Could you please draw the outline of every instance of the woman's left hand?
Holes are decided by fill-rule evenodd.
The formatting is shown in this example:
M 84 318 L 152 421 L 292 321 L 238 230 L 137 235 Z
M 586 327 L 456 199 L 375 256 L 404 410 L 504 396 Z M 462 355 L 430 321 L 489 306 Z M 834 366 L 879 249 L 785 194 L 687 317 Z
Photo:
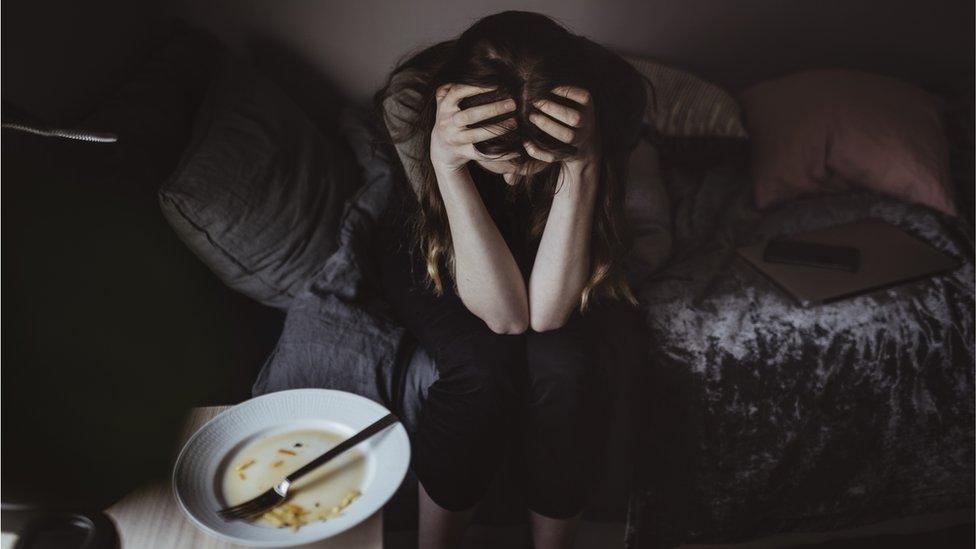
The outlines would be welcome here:
M 529 121 L 556 139 L 576 147 L 577 151 L 575 155 L 558 157 L 554 154 L 540 149 L 528 141 L 523 144 L 527 151 L 532 157 L 544 162 L 563 162 L 565 167 L 582 166 L 595 163 L 600 153 L 596 136 L 596 119 L 591 94 L 585 89 L 573 86 L 560 86 L 552 89 L 553 94 L 566 98 L 578 104 L 579 108 L 575 109 L 548 99 L 538 100 L 532 104 L 545 115 L 537 112 L 529 115 Z

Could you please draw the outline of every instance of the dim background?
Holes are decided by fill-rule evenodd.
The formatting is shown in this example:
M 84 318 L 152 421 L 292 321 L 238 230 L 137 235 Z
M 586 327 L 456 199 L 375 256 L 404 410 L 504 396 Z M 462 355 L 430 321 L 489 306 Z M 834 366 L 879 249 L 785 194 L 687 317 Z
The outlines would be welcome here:
M 974 1 L 766 0 L 719 0 L 623 1 L 548 0 L 515 2 L 497 0 L 327 1 L 271 0 L 35 0 L 3 3 L 3 100 L 49 122 L 69 122 L 90 110 L 98 98 L 124 78 L 125 69 L 163 40 L 176 17 L 214 34 L 252 60 L 274 51 L 291 59 L 289 63 L 273 63 L 285 74 L 290 67 L 308 67 L 352 100 L 362 101 L 378 88 L 398 59 L 415 48 L 454 36 L 483 15 L 509 9 L 535 10 L 554 17 L 575 31 L 622 53 L 655 57 L 723 84 L 734 92 L 755 81 L 796 69 L 829 65 L 863 69 L 901 77 L 926 86 L 940 86 L 953 75 L 972 71 L 974 63 Z

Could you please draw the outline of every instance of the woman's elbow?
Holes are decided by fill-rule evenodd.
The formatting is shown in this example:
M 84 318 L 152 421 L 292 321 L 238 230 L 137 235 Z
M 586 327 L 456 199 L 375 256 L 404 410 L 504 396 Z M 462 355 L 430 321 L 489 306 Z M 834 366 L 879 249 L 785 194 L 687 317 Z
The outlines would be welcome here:
M 529 323 L 526 319 L 520 318 L 514 318 L 512 319 L 485 321 L 490 330 L 495 333 L 501 335 L 516 335 L 524 333 L 528 328 Z

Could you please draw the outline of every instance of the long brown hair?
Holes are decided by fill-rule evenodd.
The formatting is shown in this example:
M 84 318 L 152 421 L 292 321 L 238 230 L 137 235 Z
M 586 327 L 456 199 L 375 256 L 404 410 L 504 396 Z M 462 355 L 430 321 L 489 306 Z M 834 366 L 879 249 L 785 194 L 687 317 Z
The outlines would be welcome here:
M 475 145 L 479 151 L 492 157 L 517 152 L 516 164 L 532 160 L 521 143 L 528 140 L 541 149 L 561 155 L 575 152 L 575 148 L 548 135 L 527 119 L 536 110 L 532 103 L 543 98 L 577 108 L 574 103 L 549 92 L 560 85 L 578 86 L 589 91 L 595 108 L 597 125 L 593 138 L 600 141 L 601 158 L 591 246 L 591 273 L 580 297 L 581 311 L 600 296 L 636 302 L 622 271 L 623 257 L 630 243 L 623 215 L 625 163 L 629 153 L 614 136 L 619 132 L 608 113 L 616 107 L 601 72 L 592 66 L 594 43 L 565 29 L 547 16 L 530 12 L 508 11 L 482 18 L 454 40 L 438 44 L 400 63 L 375 98 L 380 111 L 386 98 L 407 88 L 419 99 L 417 115 L 395 142 L 405 142 L 419 135 L 416 181 L 411 181 L 419 203 L 410 220 L 416 243 L 426 262 L 428 282 L 439 296 L 444 290 L 442 267 L 454 275 L 454 253 L 447 215 L 430 159 L 430 135 L 436 120 L 436 89 L 444 83 L 460 83 L 481 86 L 497 86 L 497 90 L 464 99 L 459 106 L 463 109 L 509 97 L 516 101 L 516 111 L 498 118 L 514 116 L 518 128 Z M 540 239 L 558 184 L 560 165 L 556 161 L 532 176 L 515 175 L 511 183 L 514 190 L 527 193 L 534 210 L 530 236 Z M 394 76 L 407 69 L 419 69 L 428 77 L 397 86 Z M 494 124 L 499 118 L 482 121 L 478 126 Z

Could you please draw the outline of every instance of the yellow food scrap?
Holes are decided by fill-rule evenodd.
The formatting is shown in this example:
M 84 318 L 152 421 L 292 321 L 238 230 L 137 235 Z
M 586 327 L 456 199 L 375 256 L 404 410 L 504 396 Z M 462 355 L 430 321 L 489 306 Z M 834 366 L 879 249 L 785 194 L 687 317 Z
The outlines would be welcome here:
M 249 459 L 249 460 L 239 465 L 235 468 L 235 471 L 240 472 L 252 465 L 257 461 L 254 459 Z
M 310 522 L 304 517 L 310 513 L 299 505 L 292 503 L 285 503 L 274 508 L 264 513 L 261 518 L 265 519 L 277 527 L 289 527 L 297 531 L 299 527 Z
M 340 503 L 340 507 L 344 508 L 351 504 L 351 503 L 361 495 L 361 492 L 357 490 L 352 490 L 346 494 Z
M 297 455 L 296 453 L 290 450 L 284 449 L 278 449 L 277 452 L 281 454 L 284 454 L 293 456 Z
M 276 468 L 282 465 L 285 462 L 282 460 L 278 460 L 274 462 L 271 465 L 272 468 Z
M 267 512 L 261 517 L 270 522 L 275 526 L 279 528 L 285 526 L 283 521 L 277 517 L 277 515 L 271 512 Z
M 357 490 L 350 490 L 342 499 L 339 504 L 328 510 L 324 510 L 313 514 L 301 506 L 290 502 L 282 504 L 264 513 L 261 518 L 265 519 L 273 525 L 280 528 L 289 527 L 296 531 L 302 526 L 315 521 L 323 521 L 337 516 L 354 501 L 361 496 L 361 492 Z
M 246 476 L 243 472 L 239 472 L 238 475 L 241 481 L 242 480 L 246 480 Z

